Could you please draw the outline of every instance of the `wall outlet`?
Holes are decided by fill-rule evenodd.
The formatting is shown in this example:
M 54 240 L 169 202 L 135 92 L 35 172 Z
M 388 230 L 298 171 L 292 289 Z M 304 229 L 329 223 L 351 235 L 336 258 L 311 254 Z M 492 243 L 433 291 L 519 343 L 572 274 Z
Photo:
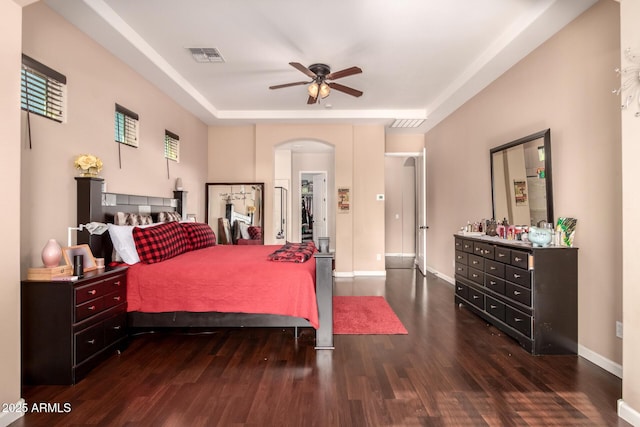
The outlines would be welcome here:
M 377 261 L 381 261 L 382 257 L 381 254 L 376 254 L 376 257 Z
M 618 321 L 616 321 L 616 336 L 619 338 L 623 338 L 623 326 L 622 322 Z

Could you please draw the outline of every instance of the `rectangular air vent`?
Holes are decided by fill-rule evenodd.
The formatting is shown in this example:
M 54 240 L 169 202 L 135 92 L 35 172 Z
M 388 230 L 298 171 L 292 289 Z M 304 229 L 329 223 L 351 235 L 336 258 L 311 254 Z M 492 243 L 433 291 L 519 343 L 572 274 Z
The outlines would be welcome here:
M 424 119 L 397 119 L 389 126 L 392 128 L 415 128 L 420 126 L 424 121 Z
M 218 49 L 214 48 L 205 48 L 195 47 L 193 48 L 187 48 L 190 52 L 196 62 L 201 63 L 221 63 L 225 62 L 223 58 Z

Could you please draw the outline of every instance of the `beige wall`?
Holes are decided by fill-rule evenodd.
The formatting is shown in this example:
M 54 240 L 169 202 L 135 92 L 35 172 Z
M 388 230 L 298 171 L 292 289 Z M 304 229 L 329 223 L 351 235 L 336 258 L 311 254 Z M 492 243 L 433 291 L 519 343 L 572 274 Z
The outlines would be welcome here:
M 635 117 L 634 113 L 640 110 L 637 103 L 636 108 L 622 113 L 622 152 L 623 222 L 622 227 L 625 231 L 623 249 L 624 254 L 623 263 L 623 321 L 625 338 L 623 342 L 623 400 L 634 413 L 636 425 L 640 425 L 640 350 L 640 342 L 636 339 L 640 326 L 640 311 L 638 307 L 640 300 L 640 281 L 637 271 L 637 225 L 640 221 L 640 200 L 638 196 L 638 184 L 640 180 L 640 170 L 637 165 L 637 160 L 640 156 L 640 117 Z M 640 53 L 640 30 L 637 19 L 640 15 L 640 2 L 636 0 L 621 0 L 621 51 L 630 48 L 636 53 Z M 622 59 L 622 66 L 632 66 L 626 59 Z
M 424 144 L 424 134 L 417 134 L 391 133 L 386 135 L 385 148 L 385 153 L 418 153 L 422 151 Z
M 579 341 L 581 353 L 616 370 L 622 362 L 622 341 L 615 336 L 615 321 L 622 319 L 622 300 L 621 173 L 620 117 L 619 100 L 610 93 L 619 83 L 614 70 L 619 63 L 619 4 L 609 0 L 599 2 L 512 68 L 426 135 L 428 217 L 430 226 L 427 251 L 429 267 L 453 277 L 453 233 L 468 221 L 491 217 L 491 203 L 489 149 L 546 128 L 551 128 L 551 143 L 555 215 L 575 217 L 579 220 L 575 242 L 579 249 Z
M 68 227 L 76 222 L 76 172 L 72 165 L 76 155 L 88 152 L 99 156 L 105 165 L 101 175 L 105 178 L 108 191 L 115 192 L 170 197 L 177 177 L 181 177 L 188 194 L 186 211 L 204 219 L 204 190 L 202 185 L 207 175 L 207 126 L 182 108 L 152 85 L 46 6 L 42 1 L 25 8 L 23 12 L 23 52 L 67 76 L 68 109 L 67 121 L 63 125 L 41 117 L 31 116 L 32 150 L 22 143 L 22 247 L 21 251 L 23 276 L 27 267 L 40 264 L 40 251 L 50 237 L 66 246 Z M 116 102 L 138 113 L 140 117 L 140 148 L 122 147 L 122 170 L 118 165 L 118 146 L 114 141 L 114 108 Z M 180 136 L 180 164 L 171 162 L 169 178 L 164 153 L 164 129 L 172 131 Z M 23 125 L 27 116 L 23 112 Z
M 355 271 L 384 273 L 384 203 L 375 200 L 376 194 L 384 194 L 384 128 L 380 126 L 324 125 L 288 125 L 260 124 L 255 126 L 255 139 L 251 134 L 253 127 L 212 127 L 209 132 L 209 155 L 212 162 L 209 167 L 209 178 L 224 181 L 233 179 L 244 180 L 254 177 L 256 182 L 265 182 L 265 213 L 273 212 L 274 151 L 279 144 L 296 140 L 310 140 L 323 142 L 334 146 L 335 166 L 335 188 L 346 187 L 351 188 L 352 208 L 349 213 L 335 214 L 336 237 L 332 245 L 336 250 L 336 269 L 338 273 L 350 274 Z M 272 221 L 265 221 L 265 243 L 274 243 L 275 230 Z M 237 172 L 225 168 L 220 157 L 239 159 L 235 166 Z M 364 231 L 365 223 L 368 229 Z M 379 253 L 382 259 L 377 259 Z
M 3 18 L 0 42 L 0 115 L 3 119 L 0 123 L 0 130 L 4 140 L 2 146 L 3 154 L 0 158 L 0 179 L 4 182 L 3 195 L 3 207 L 0 211 L 0 221 L 7 225 L 3 231 L 3 243 L 0 247 L 0 341 L 2 348 L 0 352 L 0 404 L 9 404 L 18 403 L 21 394 L 20 381 L 20 277 L 19 258 L 21 211 L 20 206 L 20 113 L 19 104 L 20 88 L 21 38 L 21 8 L 11 0 L 0 0 L 0 14 Z M 0 413 L 0 425 L 5 426 L 15 419 L 16 413 Z
M 415 160 L 407 156 L 387 156 L 385 158 L 385 254 L 392 255 L 414 256 L 416 252 L 415 240 L 416 228 L 415 222 L 416 218 L 416 175 Z

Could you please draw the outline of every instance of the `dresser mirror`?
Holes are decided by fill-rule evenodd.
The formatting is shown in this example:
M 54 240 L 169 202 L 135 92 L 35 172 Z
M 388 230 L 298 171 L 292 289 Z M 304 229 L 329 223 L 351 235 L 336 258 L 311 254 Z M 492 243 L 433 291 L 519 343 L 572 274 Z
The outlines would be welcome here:
M 505 217 L 510 225 L 537 225 L 542 221 L 553 223 L 554 219 L 553 212 L 552 177 L 550 139 L 550 128 L 494 148 L 490 150 L 492 186 L 493 217 L 498 221 L 502 221 Z
M 205 215 L 207 223 L 212 227 L 220 244 L 238 244 L 239 236 L 235 234 L 237 227 L 241 224 L 244 231 L 248 226 L 259 227 L 263 230 L 264 222 L 264 183 L 248 183 L 206 183 L 205 202 Z M 252 239 L 244 235 L 244 241 Z M 262 234 L 259 239 L 263 243 Z

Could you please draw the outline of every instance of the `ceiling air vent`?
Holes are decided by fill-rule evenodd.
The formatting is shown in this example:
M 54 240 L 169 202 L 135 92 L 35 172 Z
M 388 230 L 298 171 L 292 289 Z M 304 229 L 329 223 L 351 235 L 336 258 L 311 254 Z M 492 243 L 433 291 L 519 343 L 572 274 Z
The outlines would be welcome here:
M 424 119 L 397 119 L 389 126 L 392 128 L 415 128 L 420 126 L 424 121 Z
M 214 48 L 187 48 L 190 52 L 196 62 L 201 63 L 221 63 L 225 62 L 223 58 L 218 49 Z

